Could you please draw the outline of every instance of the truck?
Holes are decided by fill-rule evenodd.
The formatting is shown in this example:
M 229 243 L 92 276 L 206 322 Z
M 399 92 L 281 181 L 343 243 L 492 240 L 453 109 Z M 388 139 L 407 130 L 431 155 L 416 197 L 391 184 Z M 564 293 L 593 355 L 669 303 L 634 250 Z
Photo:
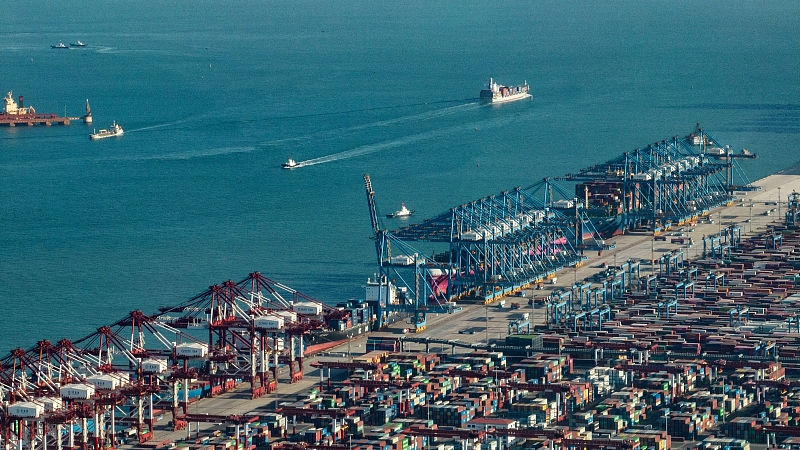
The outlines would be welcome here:
M 501 300 L 497 303 L 497 307 L 500 308 L 504 308 L 506 303 L 506 301 L 505 300 Z
M 513 304 L 512 302 L 510 306 L 511 308 L 512 309 L 520 309 L 520 304 L 515 302 Z

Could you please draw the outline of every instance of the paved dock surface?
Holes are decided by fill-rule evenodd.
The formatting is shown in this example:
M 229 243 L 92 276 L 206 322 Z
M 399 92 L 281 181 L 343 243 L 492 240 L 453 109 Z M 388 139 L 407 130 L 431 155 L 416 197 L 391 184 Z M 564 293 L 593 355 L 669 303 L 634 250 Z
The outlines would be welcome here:
M 544 285 L 542 290 L 527 289 L 524 297 L 507 297 L 505 308 L 499 308 L 496 303 L 489 305 L 463 305 L 463 310 L 455 314 L 429 315 L 427 329 L 413 336 L 445 339 L 458 339 L 465 342 L 478 343 L 505 338 L 508 333 L 508 321 L 525 312 L 531 313 L 531 324 L 544 324 L 544 311 L 541 305 L 528 305 L 528 298 L 548 295 L 555 289 L 567 287 L 602 270 L 603 264 L 617 265 L 629 260 L 650 261 L 669 251 L 683 248 L 687 259 L 694 259 L 702 255 L 703 237 L 720 232 L 724 227 L 735 224 L 741 227 L 743 237 L 764 231 L 767 225 L 781 220 L 786 207 L 786 198 L 794 191 L 800 191 L 800 166 L 784 171 L 753 183 L 762 190 L 736 193 L 737 200 L 730 205 L 710 211 L 713 223 L 699 222 L 693 227 L 685 226 L 666 231 L 666 241 L 655 241 L 652 235 L 634 234 L 620 236 L 606 242 L 616 245 L 614 250 L 588 253 L 588 258 L 580 268 L 566 268 L 557 275 L 557 283 Z M 228 415 L 264 412 L 274 410 L 284 401 L 293 401 L 319 383 L 319 371 L 310 365 L 317 360 L 347 359 L 348 351 L 352 354 L 365 353 L 366 336 L 361 336 L 326 353 L 305 360 L 305 379 L 295 384 L 288 384 L 288 370 L 282 371 L 277 392 L 254 400 L 250 400 L 249 383 L 243 383 L 235 390 L 210 399 L 202 399 L 191 404 L 189 414 Z M 174 432 L 167 424 L 171 418 L 168 411 L 155 427 L 153 442 L 176 441 L 187 437 L 187 430 Z M 691 237 L 695 243 L 691 247 L 671 242 L 670 233 L 682 233 L 683 237 Z M 406 325 L 402 321 L 385 332 L 372 334 L 399 336 Z M 425 351 L 425 344 L 406 343 L 405 350 Z M 431 345 L 430 352 L 450 352 L 450 346 Z M 641 265 L 641 274 L 658 270 L 658 265 Z M 202 430 L 221 427 L 211 424 L 200 424 Z M 520 302 L 521 309 L 509 308 L 511 302 Z M 197 424 L 192 423 L 193 434 Z

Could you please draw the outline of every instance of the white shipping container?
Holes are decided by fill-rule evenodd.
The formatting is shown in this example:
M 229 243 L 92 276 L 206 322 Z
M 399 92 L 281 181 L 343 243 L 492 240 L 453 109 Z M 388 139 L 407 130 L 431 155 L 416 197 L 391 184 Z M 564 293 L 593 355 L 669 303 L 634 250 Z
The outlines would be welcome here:
M 258 317 L 254 319 L 254 325 L 256 328 L 267 329 L 279 329 L 283 328 L 284 324 L 284 320 L 282 317 L 272 316 L 265 317 Z
M 99 389 L 112 390 L 117 388 L 119 384 L 119 380 L 116 378 L 106 374 L 99 374 L 87 378 L 87 382 L 93 385 Z
M 295 304 L 293 308 L 295 312 L 299 314 L 306 315 L 318 315 L 322 313 L 322 305 L 308 302 L 309 303 L 299 303 Z
M 205 357 L 208 353 L 208 349 L 206 345 L 197 343 L 183 343 L 176 346 L 176 352 L 177 356 L 182 357 Z
M 167 368 L 167 363 L 165 360 L 157 359 L 146 359 L 141 362 L 141 368 L 144 373 L 152 373 L 157 374 L 164 373 Z
M 43 406 L 35 403 L 29 402 L 19 402 L 9 405 L 7 411 L 9 416 L 13 417 L 26 418 L 38 418 L 42 414 L 44 410 Z
M 285 323 L 290 323 L 297 322 L 297 313 L 290 311 L 278 311 L 273 314 L 275 314 L 283 318 Z
M 476 232 L 472 231 L 468 231 L 461 234 L 461 238 L 462 240 L 473 241 L 478 241 L 482 239 L 483 239 L 483 237 L 481 233 Z
M 63 402 L 61 398 L 53 397 L 43 397 L 35 399 L 36 403 L 43 405 L 45 411 L 53 411 L 61 409 L 63 405 Z
M 95 392 L 95 388 L 93 385 L 81 384 L 71 384 L 60 387 L 60 394 L 62 398 L 73 399 L 88 399 L 92 397 Z
M 414 258 L 410 256 L 406 255 L 398 255 L 390 258 L 390 264 L 399 265 L 412 265 L 414 262 Z
M 128 385 L 130 382 L 130 374 L 123 372 L 118 372 L 114 373 L 109 374 L 118 380 L 119 384 L 122 385 Z

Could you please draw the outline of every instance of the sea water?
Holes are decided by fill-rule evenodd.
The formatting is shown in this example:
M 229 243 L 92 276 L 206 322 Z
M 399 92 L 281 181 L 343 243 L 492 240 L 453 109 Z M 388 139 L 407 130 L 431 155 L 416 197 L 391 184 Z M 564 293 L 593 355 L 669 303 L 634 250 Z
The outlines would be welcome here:
M 719 141 L 760 155 L 741 164 L 751 181 L 798 162 L 797 147 L 800 128 L 800 3 L 792 0 L 764 2 L 748 1 L 402 1 L 398 2 L 283 0 L 264 2 L 203 0 L 191 1 L 13 2 L 4 6 L 0 30 L 0 91 L 20 95 L 38 111 L 81 116 L 88 98 L 95 124 L 0 128 L 0 353 L 41 340 L 77 339 L 138 309 L 151 314 L 160 306 L 180 303 L 225 280 L 240 281 L 254 270 L 329 304 L 363 295 L 363 286 L 377 266 L 362 175 L 370 173 L 383 226 L 393 228 L 442 213 L 451 207 L 518 186 L 525 187 L 692 130 L 697 122 Z M 529 83 L 534 100 L 480 107 L 476 97 L 490 78 L 505 84 Z M 90 142 L 89 133 L 116 121 L 126 129 L 123 137 Z M 417 212 L 409 219 L 386 219 L 402 202 Z M 289 158 L 315 163 L 290 171 L 279 167 Z M 88 47 L 54 51 L 49 45 L 79 41 Z

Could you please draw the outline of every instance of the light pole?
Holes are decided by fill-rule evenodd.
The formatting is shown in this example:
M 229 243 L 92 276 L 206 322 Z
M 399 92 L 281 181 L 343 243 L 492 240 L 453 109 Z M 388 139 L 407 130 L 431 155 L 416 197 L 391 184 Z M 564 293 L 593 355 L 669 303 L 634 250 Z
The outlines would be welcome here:
M 485 312 L 485 327 L 486 343 L 488 346 L 489 342 L 489 338 L 488 319 L 488 305 L 486 305 Z
M 781 193 L 781 188 L 779 185 L 778 190 L 778 219 L 780 222 L 781 214 L 781 200 L 782 202 Z
M 654 254 L 654 246 L 655 238 L 653 238 L 653 240 L 651 242 L 651 262 L 650 260 L 651 270 L 652 274 L 655 275 L 655 271 Z
M 749 206 L 749 232 L 752 233 L 752 213 L 753 203 L 751 199 L 751 202 Z

